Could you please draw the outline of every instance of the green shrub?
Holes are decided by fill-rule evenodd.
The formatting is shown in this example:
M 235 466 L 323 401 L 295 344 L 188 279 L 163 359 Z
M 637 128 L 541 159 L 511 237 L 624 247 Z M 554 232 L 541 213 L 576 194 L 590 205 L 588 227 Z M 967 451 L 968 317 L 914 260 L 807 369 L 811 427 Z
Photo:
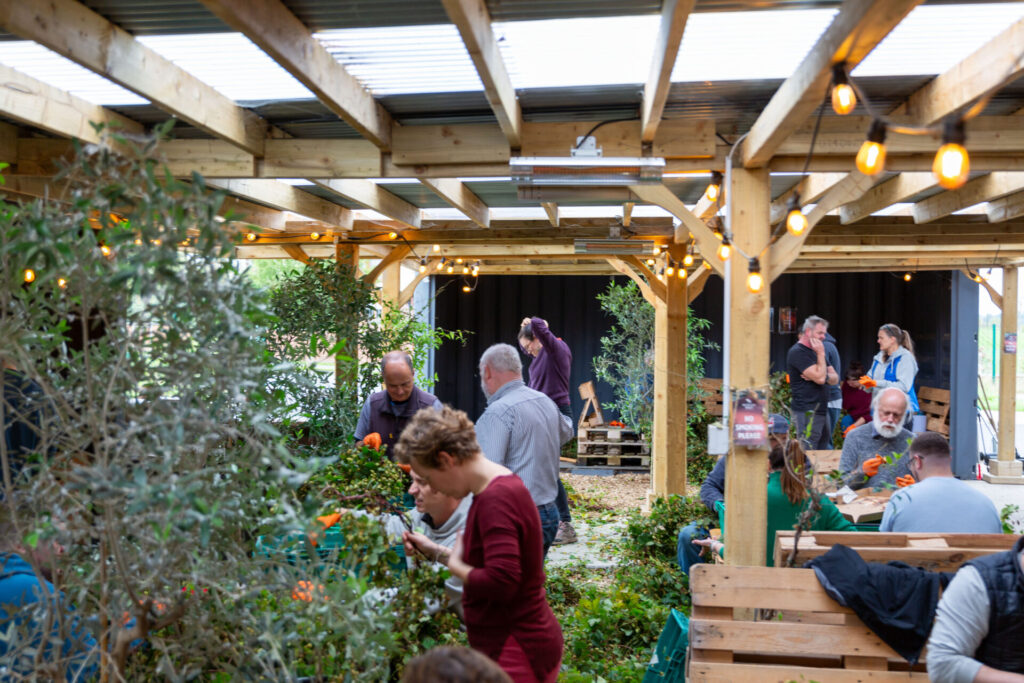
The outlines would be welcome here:
M 673 494 L 666 498 L 655 499 L 652 505 L 650 514 L 646 516 L 637 511 L 631 512 L 627 518 L 626 532 L 622 542 L 623 550 L 627 557 L 639 559 L 654 558 L 672 562 L 676 556 L 676 540 L 680 528 L 694 521 L 709 525 L 714 521 L 707 509 L 697 497 L 685 497 Z
M 322 509 L 341 498 L 377 494 L 388 500 L 400 500 L 409 488 L 409 477 L 394 463 L 389 460 L 383 451 L 364 446 L 357 447 L 353 445 L 341 450 L 335 461 L 318 470 L 299 490 L 299 494 L 305 497 L 312 496 L 317 505 Z M 344 501 L 341 507 L 358 508 L 366 507 L 359 501 Z

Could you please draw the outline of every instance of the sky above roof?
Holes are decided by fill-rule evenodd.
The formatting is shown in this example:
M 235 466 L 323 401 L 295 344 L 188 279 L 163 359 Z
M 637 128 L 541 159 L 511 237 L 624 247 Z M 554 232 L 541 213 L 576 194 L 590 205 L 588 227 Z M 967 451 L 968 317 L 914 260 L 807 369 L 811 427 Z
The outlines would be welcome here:
M 645 83 L 658 30 L 658 16 L 636 16 L 493 23 L 493 28 L 514 87 L 518 89 Z M 697 13 L 689 18 L 671 79 L 673 83 L 746 79 L 782 79 L 790 75 L 835 15 L 836 9 Z M 478 91 L 483 87 L 454 25 L 436 25 L 331 30 L 315 34 L 325 47 L 375 95 Z M 928 75 L 942 73 L 1024 15 L 1024 2 L 971 5 L 922 5 L 915 9 L 853 72 L 855 76 Z M 240 33 L 138 37 L 141 42 L 237 102 L 314 98 L 307 89 Z M 143 104 L 147 101 L 33 42 L 0 41 L 0 63 L 96 104 L 109 105 Z

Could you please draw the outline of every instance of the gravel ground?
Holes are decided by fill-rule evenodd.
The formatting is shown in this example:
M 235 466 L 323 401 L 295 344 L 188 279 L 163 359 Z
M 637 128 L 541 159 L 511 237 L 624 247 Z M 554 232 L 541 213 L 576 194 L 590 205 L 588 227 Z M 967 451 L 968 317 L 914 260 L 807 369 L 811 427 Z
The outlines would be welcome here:
M 594 504 L 616 510 L 622 510 L 641 507 L 646 501 L 647 492 L 650 488 L 650 475 L 645 473 L 630 473 L 611 476 L 602 476 L 571 474 L 562 473 L 561 477 L 564 482 L 569 484 L 579 494 Z

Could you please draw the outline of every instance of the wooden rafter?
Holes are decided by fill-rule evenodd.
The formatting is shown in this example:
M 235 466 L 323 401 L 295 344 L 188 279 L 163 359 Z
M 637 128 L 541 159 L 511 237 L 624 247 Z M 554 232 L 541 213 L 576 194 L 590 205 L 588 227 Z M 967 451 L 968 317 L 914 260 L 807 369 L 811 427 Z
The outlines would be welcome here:
M 560 216 L 558 204 L 554 202 L 541 202 L 541 205 L 548 217 L 549 221 L 554 228 L 558 228 L 560 224 Z
M 619 258 L 609 258 L 605 260 L 618 272 L 628 277 L 637 284 L 641 294 L 648 303 L 654 306 L 658 303 L 659 299 L 653 292 L 647 281 L 643 278 L 632 268 Z
M 635 204 L 634 202 L 624 202 L 623 207 L 622 223 L 623 227 L 629 228 L 631 223 L 632 218 L 632 214 Z
M 1024 216 L 1024 192 L 1019 192 L 994 201 L 989 202 L 986 211 L 987 216 L 989 221 L 995 223 L 1011 220 Z
M 743 162 L 746 167 L 759 167 L 768 163 L 781 143 L 801 125 L 821 102 L 830 79 L 832 66 L 844 60 L 852 70 L 921 0 L 846 0 L 831 24 L 825 31 L 797 69 L 778 89 L 749 132 L 743 146 Z
M 654 46 L 652 61 L 644 91 L 641 109 L 641 138 L 644 143 L 652 143 L 661 118 L 670 88 L 670 76 L 676 60 L 688 17 L 697 0 L 663 0 L 658 38 Z
M 769 223 L 775 224 L 784 218 L 788 212 L 791 199 L 794 195 L 799 195 L 799 202 L 801 206 L 816 202 L 822 195 L 847 176 L 847 173 L 812 173 L 803 178 L 793 187 L 771 202 Z
M 667 294 L 665 284 L 642 260 L 635 256 L 631 255 L 626 255 L 620 259 L 629 266 L 630 266 L 646 279 L 652 291 L 657 298 L 663 300 Z
M 398 197 L 372 181 L 360 179 L 338 179 L 334 180 L 314 180 L 315 184 L 337 195 L 358 203 L 381 214 L 412 228 L 419 228 L 421 223 L 421 212 L 418 207 Z
M 309 29 L 279 0 L 202 0 L 204 5 L 227 24 L 245 35 L 315 94 L 320 101 L 369 140 L 382 149 L 389 149 L 393 122 L 390 115 L 354 77 L 313 36 Z
M 311 265 L 311 259 L 305 252 L 301 246 L 297 245 L 286 244 L 281 247 L 290 257 L 307 265 Z
M 48 0 L 44 2 L 25 2 L 21 0 L 0 0 L 0 25 L 7 31 L 36 42 L 134 92 L 193 125 L 256 156 L 262 156 L 268 126 L 264 121 L 138 41 L 129 33 L 76 0 Z
M 936 186 L 937 182 L 932 173 L 902 173 L 873 187 L 860 198 L 848 203 L 840 208 L 841 223 L 846 224 L 854 223 L 894 204 L 902 202 L 920 193 Z
M 411 301 L 419 284 L 424 279 L 435 273 L 436 264 L 441 260 L 438 258 L 427 259 L 426 270 L 417 273 L 412 282 L 403 289 L 398 298 L 397 304 L 400 308 L 403 307 Z
M 681 244 L 688 241 L 688 235 L 692 234 L 701 253 L 707 255 L 713 254 L 717 248 L 718 240 L 711 229 L 700 219 L 691 212 L 679 198 L 663 185 L 635 185 L 630 188 L 637 196 L 650 203 L 660 206 L 679 219 L 681 223 L 677 228 L 674 241 Z M 724 267 L 720 262 L 712 264 L 719 276 L 724 273 Z
M 519 149 L 521 142 L 522 117 L 519 101 L 503 62 L 496 38 L 492 30 L 490 16 L 484 0 L 442 0 L 445 9 L 452 22 L 458 29 L 484 87 L 484 92 L 510 147 Z
M 457 209 L 482 228 L 490 228 L 490 211 L 488 206 L 462 182 L 453 178 L 438 178 L 436 179 L 420 179 L 421 183 L 432 190 L 440 197 Z
M 207 181 L 209 185 L 220 188 L 240 197 L 264 203 L 281 210 L 290 211 L 327 224 L 340 229 L 351 229 L 353 221 L 352 213 L 349 209 L 279 181 L 266 179 L 227 179 Z
M 395 246 L 387 255 L 382 258 L 378 265 L 360 279 L 373 284 L 383 271 L 393 264 L 398 263 L 408 255 L 410 251 L 410 247 L 404 244 Z
M 957 211 L 979 203 L 998 199 L 1004 196 L 1024 191 L 1024 172 L 1004 172 L 1002 173 L 993 173 L 971 180 L 958 189 L 945 191 L 916 203 L 913 208 L 914 219 L 916 223 L 926 223 L 949 215 Z

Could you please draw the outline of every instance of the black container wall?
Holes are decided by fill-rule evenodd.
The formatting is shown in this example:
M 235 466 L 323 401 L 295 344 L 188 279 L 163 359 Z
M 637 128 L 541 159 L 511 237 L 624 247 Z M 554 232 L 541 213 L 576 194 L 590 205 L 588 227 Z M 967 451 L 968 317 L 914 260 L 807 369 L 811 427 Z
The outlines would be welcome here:
M 596 296 L 605 290 L 611 278 L 598 276 L 481 276 L 474 293 L 463 293 L 461 278 L 436 276 L 435 324 L 446 329 L 461 329 L 471 332 L 464 347 L 449 343 L 435 353 L 435 366 L 438 378 L 434 393 L 443 401 L 465 411 L 475 421 L 487 406 L 477 373 L 478 358 L 490 345 L 501 342 L 517 346 L 516 336 L 523 317 L 536 315 L 547 321 L 553 332 L 568 344 L 573 354 L 570 382 L 570 396 L 575 421 L 583 406 L 576 387 L 587 380 L 595 380 L 592 361 L 600 352 L 600 339 L 612 322 L 600 308 Z M 612 401 L 611 389 L 603 383 L 597 383 L 599 400 Z M 528 376 L 530 358 L 523 353 L 524 374 Z

